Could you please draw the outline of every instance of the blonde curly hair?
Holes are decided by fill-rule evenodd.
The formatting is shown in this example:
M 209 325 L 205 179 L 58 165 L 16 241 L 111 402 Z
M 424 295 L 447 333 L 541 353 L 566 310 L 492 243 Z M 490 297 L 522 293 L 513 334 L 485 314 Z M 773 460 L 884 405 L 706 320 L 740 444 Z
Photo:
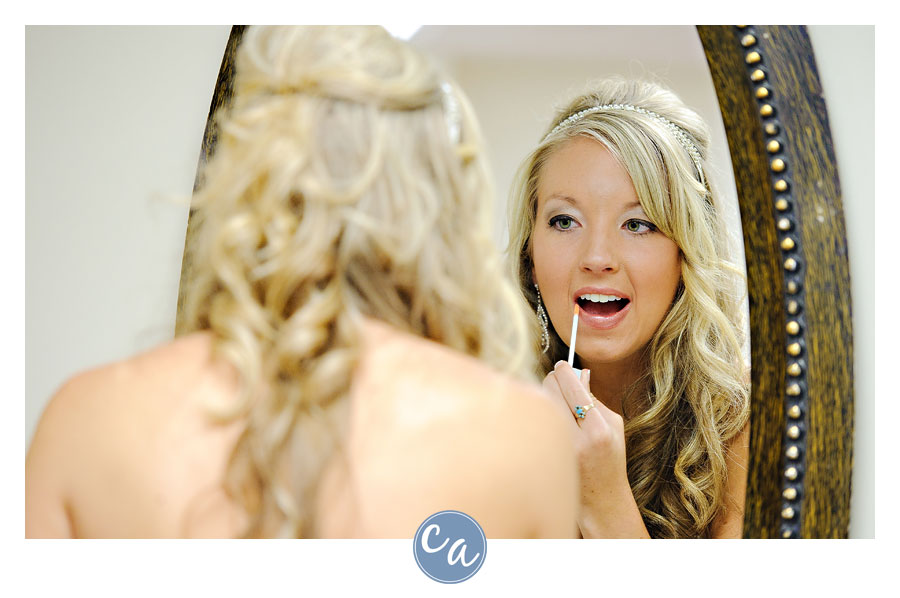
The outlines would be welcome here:
M 728 238 L 722 225 L 714 191 L 705 179 L 708 132 L 704 121 L 671 92 L 653 83 L 611 78 L 597 84 L 592 92 L 578 97 L 556 115 L 544 139 L 522 163 L 510 204 L 510 230 L 508 252 L 513 273 L 533 310 L 537 312 L 537 294 L 533 284 L 532 235 L 535 226 L 538 183 L 543 165 L 553 153 L 577 135 L 598 140 L 615 156 L 629 174 L 644 211 L 659 230 L 678 245 L 681 256 L 681 280 L 672 305 L 645 350 L 646 371 L 623 397 L 628 477 L 636 501 L 649 532 L 655 537 L 704 537 L 725 503 L 727 443 L 743 429 L 749 417 L 749 391 L 743 358 L 742 271 L 729 262 Z M 551 325 L 550 348 L 541 359 L 539 374 L 546 375 L 569 350 Z M 664 121 L 647 114 L 648 110 L 679 126 L 698 150 L 701 169 Z M 562 121 L 587 108 L 618 104 L 636 106 L 644 111 L 613 109 L 588 113 L 554 130 Z
M 222 422 L 245 416 L 248 423 L 231 457 L 226 476 L 226 489 L 251 518 L 244 536 L 316 536 L 315 490 L 325 464 L 341 454 L 341 415 L 345 416 L 353 373 L 360 357 L 360 327 L 364 317 L 376 318 L 401 331 L 431 339 L 515 374 L 534 376 L 527 305 L 506 276 L 490 234 L 490 208 L 493 198 L 479 133 L 466 98 L 446 80 L 430 61 L 379 27 L 252 27 L 246 32 L 237 53 L 233 108 L 218 116 L 219 134 L 215 153 L 203 172 L 204 183 L 193 199 L 199 225 L 192 241 L 192 277 L 185 301 L 185 331 L 208 330 L 214 334 L 214 351 L 237 368 L 242 390 L 234 402 L 210 407 Z

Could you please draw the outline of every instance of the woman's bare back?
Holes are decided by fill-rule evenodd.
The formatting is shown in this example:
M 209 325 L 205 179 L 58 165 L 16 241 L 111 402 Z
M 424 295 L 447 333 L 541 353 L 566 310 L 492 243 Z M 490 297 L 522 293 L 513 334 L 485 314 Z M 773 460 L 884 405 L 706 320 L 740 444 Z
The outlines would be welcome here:
M 565 416 L 534 387 L 512 381 L 473 359 L 370 320 L 363 329 L 363 350 L 346 408 L 345 448 L 326 465 L 316 498 L 317 534 L 324 537 L 412 537 L 419 523 L 437 510 L 459 509 L 475 517 L 491 537 L 565 536 L 574 532 L 576 473 Z M 235 537 L 247 522 L 243 511 L 229 499 L 221 485 L 228 460 L 245 423 L 240 420 L 222 426 L 211 421 L 203 405 L 223 402 L 237 393 L 237 379 L 231 366 L 211 359 L 212 335 L 197 332 L 129 360 L 81 374 L 68 382 L 47 407 L 26 460 L 26 535 L 30 537 Z

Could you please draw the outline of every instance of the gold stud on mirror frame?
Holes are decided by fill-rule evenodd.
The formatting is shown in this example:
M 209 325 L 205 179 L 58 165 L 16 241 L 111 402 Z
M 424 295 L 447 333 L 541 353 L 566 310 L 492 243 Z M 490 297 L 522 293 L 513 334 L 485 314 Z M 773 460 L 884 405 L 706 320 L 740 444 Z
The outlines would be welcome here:
M 801 411 L 799 407 L 800 406 L 794 405 L 788 410 L 788 414 L 792 419 L 796 419 L 800 417 L 801 415 Z
M 791 445 L 787 450 L 785 454 L 790 459 L 797 459 L 799 456 L 799 448 L 795 445 Z M 796 495 L 796 490 L 792 488 L 787 488 L 783 494 L 784 497 L 792 500 Z M 789 492 L 793 494 L 793 496 L 788 496 Z
M 747 47 L 754 45 L 757 40 L 752 34 L 748 34 L 741 38 L 741 42 L 742 46 Z
M 799 286 L 797 282 L 793 281 L 789 281 L 787 284 L 787 291 L 791 294 L 796 294 L 799 290 Z
M 788 258 L 784 263 L 784 268 L 789 271 L 794 271 L 797 269 L 798 265 L 797 261 L 793 258 Z
M 778 152 L 781 148 L 780 143 L 776 140 L 771 140 L 766 146 L 768 153 L 774 153 Z
M 788 507 L 782 510 L 782 518 L 787 519 L 791 519 L 794 517 L 795 513 L 793 509 L 794 508 Z
M 801 388 L 798 383 L 794 383 L 787 387 L 786 392 L 787 396 L 799 396 L 801 393 Z
M 788 313 L 793 315 L 798 313 L 799 311 L 799 305 L 797 301 L 795 300 L 791 300 L 788 304 L 787 309 Z
M 747 64 L 755 64 L 761 61 L 761 56 L 757 51 L 752 51 L 747 54 L 745 58 Z
M 786 530 L 782 532 L 782 538 L 784 539 L 788 539 L 792 537 L 793 533 L 791 530 Z
M 790 230 L 792 225 L 790 219 L 786 218 L 781 218 L 777 223 L 777 228 L 782 231 L 786 231 Z
M 798 470 L 794 467 L 790 467 L 786 469 L 784 474 L 786 478 L 790 479 L 791 480 L 795 480 L 798 476 Z
M 795 357 L 800 355 L 801 351 L 801 347 L 799 343 L 791 343 L 787 348 L 788 354 Z
M 798 426 L 794 425 L 795 426 L 791 426 L 788 430 L 788 437 L 795 440 L 799 438 L 800 434 L 800 430 Z
M 761 116 L 768 117 L 774 114 L 774 108 L 769 104 L 765 104 L 761 107 L 760 112 Z
M 770 123 L 766 124 L 764 129 L 767 134 L 771 136 L 776 135 L 779 131 L 779 130 L 778 126 L 774 123 Z
M 766 75 L 762 69 L 756 69 L 750 74 L 751 81 L 755 82 L 759 82 L 765 79 Z
M 775 172 L 780 172 L 784 171 L 786 167 L 786 163 L 781 158 L 777 158 L 771 161 L 771 169 Z
M 787 371 L 789 375 L 796 377 L 802 375 L 802 369 L 798 363 L 793 363 L 788 367 Z
M 768 97 L 769 97 L 769 90 L 765 87 L 761 86 L 756 89 L 755 96 L 756 94 L 757 99 L 764 99 Z
M 792 238 L 788 237 L 781 242 L 781 248 L 786 251 L 791 250 L 795 247 L 795 243 Z
M 783 192 L 787 190 L 788 189 L 788 185 L 786 181 L 783 179 L 781 179 L 776 182 L 774 186 L 775 190 L 779 192 Z
M 776 201 L 775 206 L 779 211 L 786 211 L 789 207 L 789 205 L 786 199 L 782 198 L 781 198 Z
M 795 500 L 797 497 L 797 492 L 796 488 L 789 487 L 791 488 L 786 488 L 783 492 L 783 497 L 788 500 Z M 792 447 L 795 448 L 797 447 Z
M 789 334 L 793 335 L 797 335 L 800 331 L 800 327 L 798 322 L 794 321 L 789 321 L 786 326 L 786 330 Z

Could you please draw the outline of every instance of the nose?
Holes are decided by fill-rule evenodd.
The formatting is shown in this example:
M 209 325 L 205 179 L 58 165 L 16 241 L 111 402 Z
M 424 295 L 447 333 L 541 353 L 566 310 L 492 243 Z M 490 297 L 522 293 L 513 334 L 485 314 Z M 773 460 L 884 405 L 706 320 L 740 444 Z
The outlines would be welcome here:
M 596 274 L 603 273 L 615 273 L 619 268 L 619 262 L 618 249 L 615 242 L 615 238 L 596 231 L 591 235 L 587 235 L 585 240 L 580 267 L 582 271 Z

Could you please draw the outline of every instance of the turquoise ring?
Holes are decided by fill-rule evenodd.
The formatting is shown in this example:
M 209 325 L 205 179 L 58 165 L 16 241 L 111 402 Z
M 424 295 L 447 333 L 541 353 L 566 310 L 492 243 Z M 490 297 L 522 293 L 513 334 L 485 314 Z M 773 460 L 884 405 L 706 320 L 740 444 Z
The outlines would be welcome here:
M 596 406 L 593 402 L 587 405 L 579 406 L 575 406 L 575 417 L 579 419 L 584 419 L 586 413 L 592 408 Z

